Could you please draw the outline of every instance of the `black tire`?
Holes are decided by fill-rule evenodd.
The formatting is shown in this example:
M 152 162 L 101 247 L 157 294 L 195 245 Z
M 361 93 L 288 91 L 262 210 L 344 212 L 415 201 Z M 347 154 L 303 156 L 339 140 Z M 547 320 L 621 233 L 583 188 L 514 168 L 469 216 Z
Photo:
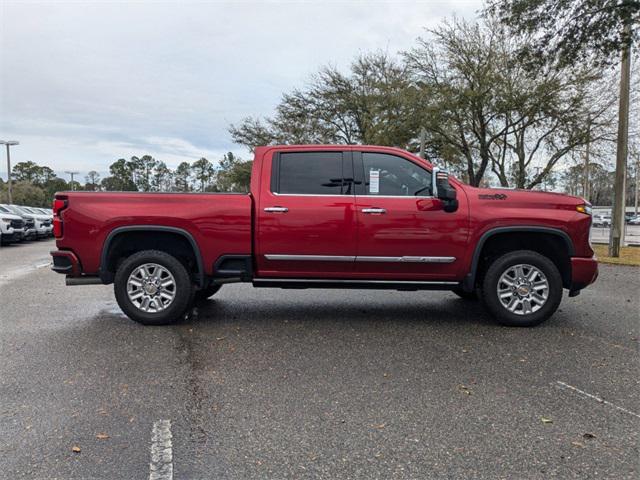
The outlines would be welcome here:
M 468 292 L 461 289 L 456 288 L 451 291 L 456 294 L 459 297 L 465 300 L 470 300 L 474 301 L 479 299 L 478 298 L 476 291 Z
M 487 270 L 482 283 L 482 292 L 481 297 L 485 306 L 500 324 L 509 326 L 530 327 L 542 323 L 553 315 L 561 302 L 563 291 L 562 279 L 559 271 L 555 264 L 548 258 L 536 252 L 527 250 L 520 250 L 505 254 L 494 260 Z M 502 275 L 511 268 L 519 264 L 533 266 L 543 274 L 548 284 L 548 291 L 546 300 L 538 310 L 522 314 L 514 313 L 501 303 L 498 293 L 498 283 Z M 523 306 L 520 311 L 524 310 Z
M 177 322 L 183 317 L 193 300 L 194 288 L 189 274 L 183 264 L 173 256 L 164 252 L 155 250 L 146 250 L 135 253 L 121 262 L 117 270 L 114 281 L 114 293 L 119 306 L 130 319 L 145 325 L 165 325 Z M 175 292 L 173 300 L 164 310 L 157 312 L 146 312 L 137 307 L 129 298 L 127 291 L 127 283 L 132 272 L 138 267 L 147 263 L 151 263 L 160 265 L 170 272 L 175 281 Z
M 220 289 L 222 285 L 211 285 L 203 289 L 197 290 L 195 293 L 195 300 L 196 302 L 200 301 L 204 301 L 216 294 Z

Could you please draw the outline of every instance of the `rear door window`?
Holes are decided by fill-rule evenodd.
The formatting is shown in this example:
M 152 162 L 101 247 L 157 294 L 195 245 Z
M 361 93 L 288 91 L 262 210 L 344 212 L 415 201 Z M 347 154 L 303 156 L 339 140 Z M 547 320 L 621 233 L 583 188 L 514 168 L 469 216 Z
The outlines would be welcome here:
M 349 155 L 346 160 L 342 152 L 294 152 L 290 153 L 280 153 L 275 159 L 272 178 L 272 192 L 280 194 L 319 195 L 344 195 L 351 194 L 352 174 L 351 159 Z

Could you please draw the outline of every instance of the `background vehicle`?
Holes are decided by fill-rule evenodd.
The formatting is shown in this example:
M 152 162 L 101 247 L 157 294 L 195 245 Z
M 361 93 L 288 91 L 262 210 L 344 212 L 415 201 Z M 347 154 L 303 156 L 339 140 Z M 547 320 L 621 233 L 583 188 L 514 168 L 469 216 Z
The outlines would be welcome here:
M 43 215 L 48 219 L 48 235 L 49 237 L 53 237 L 53 214 L 52 210 L 42 208 L 30 207 L 34 210 L 41 213 Z
M 607 228 L 611 226 L 611 215 L 609 214 L 594 214 L 593 217 L 593 226 L 598 227 L 603 227 Z
M 21 206 L 4 204 L 3 206 L 17 215 L 21 216 L 25 221 L 25 239 L 32 239 L 43 238 L 47 237 L 52 230 L 49 219 L 44 215 L 38 212 L 33 211 L 27 207 L 23 207 Z
M 67 284 L 113 283 L 117 301 L 128 317 L 145 324 L 166 324 L 182 317 L 196 295 L 203 298 L 213 295 L 224 283 L 245 281 L 257 287 L 302 288 L 366 288 L 412 290 L 452 290 L 464 298 L 480 297 L 490 312 L 506 325 L 531 326 L 548 319 L 558 307 L 565 287 L 573 297 L 597 278 L 597 263 L 589 243 L 590 205 L 579 198 L 552 193 L 470 187 L 434 168 L 430 163 L 402 150 L 385 147 L 336 145 L 259 147 L 255 151 L 250 194 L 168 194 L 80 192 L 57 193 L 54 202 L 54 229 L 58 250 L 52 252 L 53 270 L 67 275 Z
M 14 214 L 4 206 L 0 205 L 0 243 L 4 245 L 7 244 L 21 241 L 24 235 L 24 227 L 25 223 L 22 217 Z
M 38 238 L 43 238 L 51 236 L 53 228 L 52 225 L 52 217 L 48 214 L 44 213 L 38 209 L 33 207 L 28 207 L 22 206 L 18 208 L 27 213 L 32 215 L 36 223 L 36 229 Z
M 24 231 L 23 240 L 33 240 L 37 238 L 37 233 L 34 216 L 23 211 L 17 206 L 15 205 L 2 204 L 1 206 L 10 211 L 14 214 L 20 216 L 24 221 Z

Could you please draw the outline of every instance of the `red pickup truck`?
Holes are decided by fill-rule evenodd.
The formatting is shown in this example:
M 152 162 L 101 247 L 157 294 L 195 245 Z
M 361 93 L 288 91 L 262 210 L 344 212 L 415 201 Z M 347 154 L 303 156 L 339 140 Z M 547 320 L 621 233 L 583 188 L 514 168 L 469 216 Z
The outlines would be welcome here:
M 565 287 L 573 297 L 596 279 L 598 270 L 589 239 L 592 206 L 580 198 L 545 192 L 470 187 L 434 167 L 427 161 L 400 149 L 376 146 L 308 145 L 257 147 L 255 153 L 249 194 L 207 193 L 64 192 L 54 195 L 54 230 L 58 250 L 53 251 L 53 270 L 66 275 L 67 285 L 113 284 L 119 306 L 130 318 L 144 324 L 167 324 L 182 318 L 196 299 L 212 296 L 226 283 L 250 282 L 256 287 L 297 288 L 363 288 L 409 290 L 450 290 L 467 299 L 479 298 L 501 324 L 531 327 L 549 318 L 559 305 Z

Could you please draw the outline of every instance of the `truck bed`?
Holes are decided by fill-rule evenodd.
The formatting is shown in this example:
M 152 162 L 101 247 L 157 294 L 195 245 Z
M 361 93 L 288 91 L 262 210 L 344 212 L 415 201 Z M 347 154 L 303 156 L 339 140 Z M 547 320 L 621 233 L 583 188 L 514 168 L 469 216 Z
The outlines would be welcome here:
M 99 273 L 101 254 L 105 241 L 110 233 L 121 227 L 151 226 L 156 225 L 184 230 L 193 238 L 201 252 L 205 274 L 211 274 L 216 260 L 223 254 L 251 255 L 252 201 L 251 194 L 219 193 L 149 193 L 127 192 L 65 192 L 55 197 L 67 199 L 67 206 L 62 213 L 64 220 L 63 236 L 57 240 L 59 250 L 72 250 L 79 259 L 84 274 L 94 275 Z M 72 244 L 66 242 L 66 238 L 74 239 Z

